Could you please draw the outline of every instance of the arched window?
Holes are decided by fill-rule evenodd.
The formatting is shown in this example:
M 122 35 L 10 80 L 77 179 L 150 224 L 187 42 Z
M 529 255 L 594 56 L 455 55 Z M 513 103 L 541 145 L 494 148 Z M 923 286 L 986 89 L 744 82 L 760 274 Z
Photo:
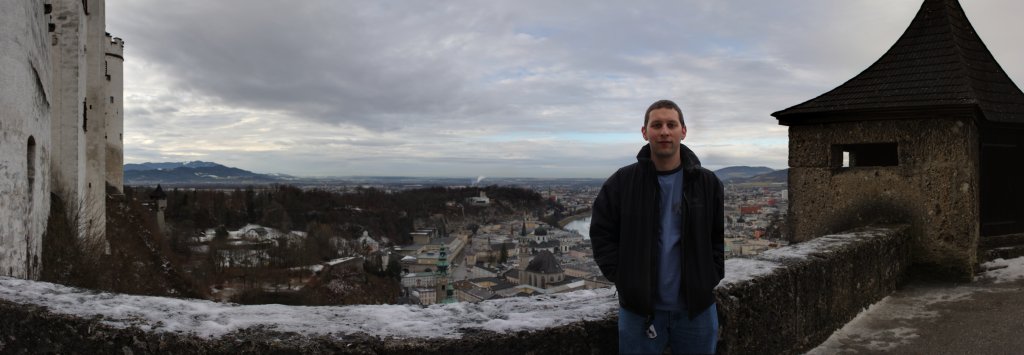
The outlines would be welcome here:
M 29 136 L 27 144 L 27 169 L 28 189 L 30 198 L 31 198 L 34 188 L 36 164 L 35 165 L 36 155 L 36 144 L 35 140 L 33 136 Z

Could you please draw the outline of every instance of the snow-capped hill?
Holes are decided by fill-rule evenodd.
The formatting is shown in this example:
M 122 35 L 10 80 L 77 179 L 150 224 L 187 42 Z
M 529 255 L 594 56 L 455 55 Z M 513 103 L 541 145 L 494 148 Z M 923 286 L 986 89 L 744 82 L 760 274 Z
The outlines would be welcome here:
M 188 162 L 172 162 L 129 164 L 125 164 L 125 183 L 129 185 L 148 185 L 161 184 L 170 185 L 177 184 L 230 183 L 235 184 L 258 183 L 273 183 L 288 180 L 283 177 L 256 173 L 238 168 L 230 167 L 211 162 L 196 161 Z

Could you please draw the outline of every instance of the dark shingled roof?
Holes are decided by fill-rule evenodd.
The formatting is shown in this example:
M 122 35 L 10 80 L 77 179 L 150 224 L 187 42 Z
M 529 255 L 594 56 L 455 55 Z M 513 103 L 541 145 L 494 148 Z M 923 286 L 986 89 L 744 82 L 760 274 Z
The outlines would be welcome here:
M 554 256 L 551 252 L 545 250 L 540 252 L 531 260 L 526 269 L 526 271 L 535 273 L 552 274 L 564 272 Z
M 993 122 L 1024 123 L 1024 95 L 1002 69 L 976 33 L 957 0 L 925 0 L 916 16 L 900 39 L 877 61 L 861 73 L 840 86 L 813 99 L 773 114 L 783 125 L 807 123 L 807 118 L 846 113 L 892 111 L 905 111 L 909 109 L 975 108 L 981 111 L 985 119 Z

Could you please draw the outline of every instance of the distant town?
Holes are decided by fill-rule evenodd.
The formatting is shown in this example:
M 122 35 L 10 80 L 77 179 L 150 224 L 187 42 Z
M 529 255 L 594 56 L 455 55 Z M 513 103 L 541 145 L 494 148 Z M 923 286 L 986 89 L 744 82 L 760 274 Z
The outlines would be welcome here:
M 175 187 L 158 191 L 141 185 L 134 195 L 156 211 L 160 197 L 171 202 L 157 218 L 179 254 L 188 260 L 182 269 L 206 289 L 201 291 L 208 299 L 245 303 L 338 304 L 379 303 L 424 304 L 479 301 L 500 298 L 548 294 L 612 286 L 595 264 L 589 238 L 590 207 L 600 189 L 601 179 L 486 179 L 373 177 L 316 180 L 292 178 L 286 186 L 279 182 L 242 188 L 229 186 L 247 180 L 230 178 L 224 173 L 230 169 L 211 162 L 177 166 L 157 165 L 144 176 Z M 725 182 L 726 258 L 748 256 L 787 244 L 784 232 L 788 199 L 785 178 L 764 178 L 764 174 L 780 174 L 772 169 L 735 167 L 716 171 Z M 220 169 L 206 180 L 220 183 L 177 184 L 159 177 L 180 175 L 203 176 L 196 169 Z M 321 205 L 294 202 L 325 200 Z

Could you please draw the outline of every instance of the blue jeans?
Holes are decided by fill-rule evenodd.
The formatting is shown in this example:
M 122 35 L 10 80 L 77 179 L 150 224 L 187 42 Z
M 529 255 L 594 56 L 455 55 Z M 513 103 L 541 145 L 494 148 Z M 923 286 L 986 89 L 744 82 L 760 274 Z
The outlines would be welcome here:
M 620 307 L 618 325 L 620 354 L 662 354 L 669 345 L 673 354 L 714 354 L 716 350 L 718 331 L 717 305 L 713 304 L 693 319 L 689 319 L 687 311 L 656 311 L 652 321 L 656 335 L 653 339 L 649 337 L 648 327 L 646 323 L 646 316 L 631 312 Z

